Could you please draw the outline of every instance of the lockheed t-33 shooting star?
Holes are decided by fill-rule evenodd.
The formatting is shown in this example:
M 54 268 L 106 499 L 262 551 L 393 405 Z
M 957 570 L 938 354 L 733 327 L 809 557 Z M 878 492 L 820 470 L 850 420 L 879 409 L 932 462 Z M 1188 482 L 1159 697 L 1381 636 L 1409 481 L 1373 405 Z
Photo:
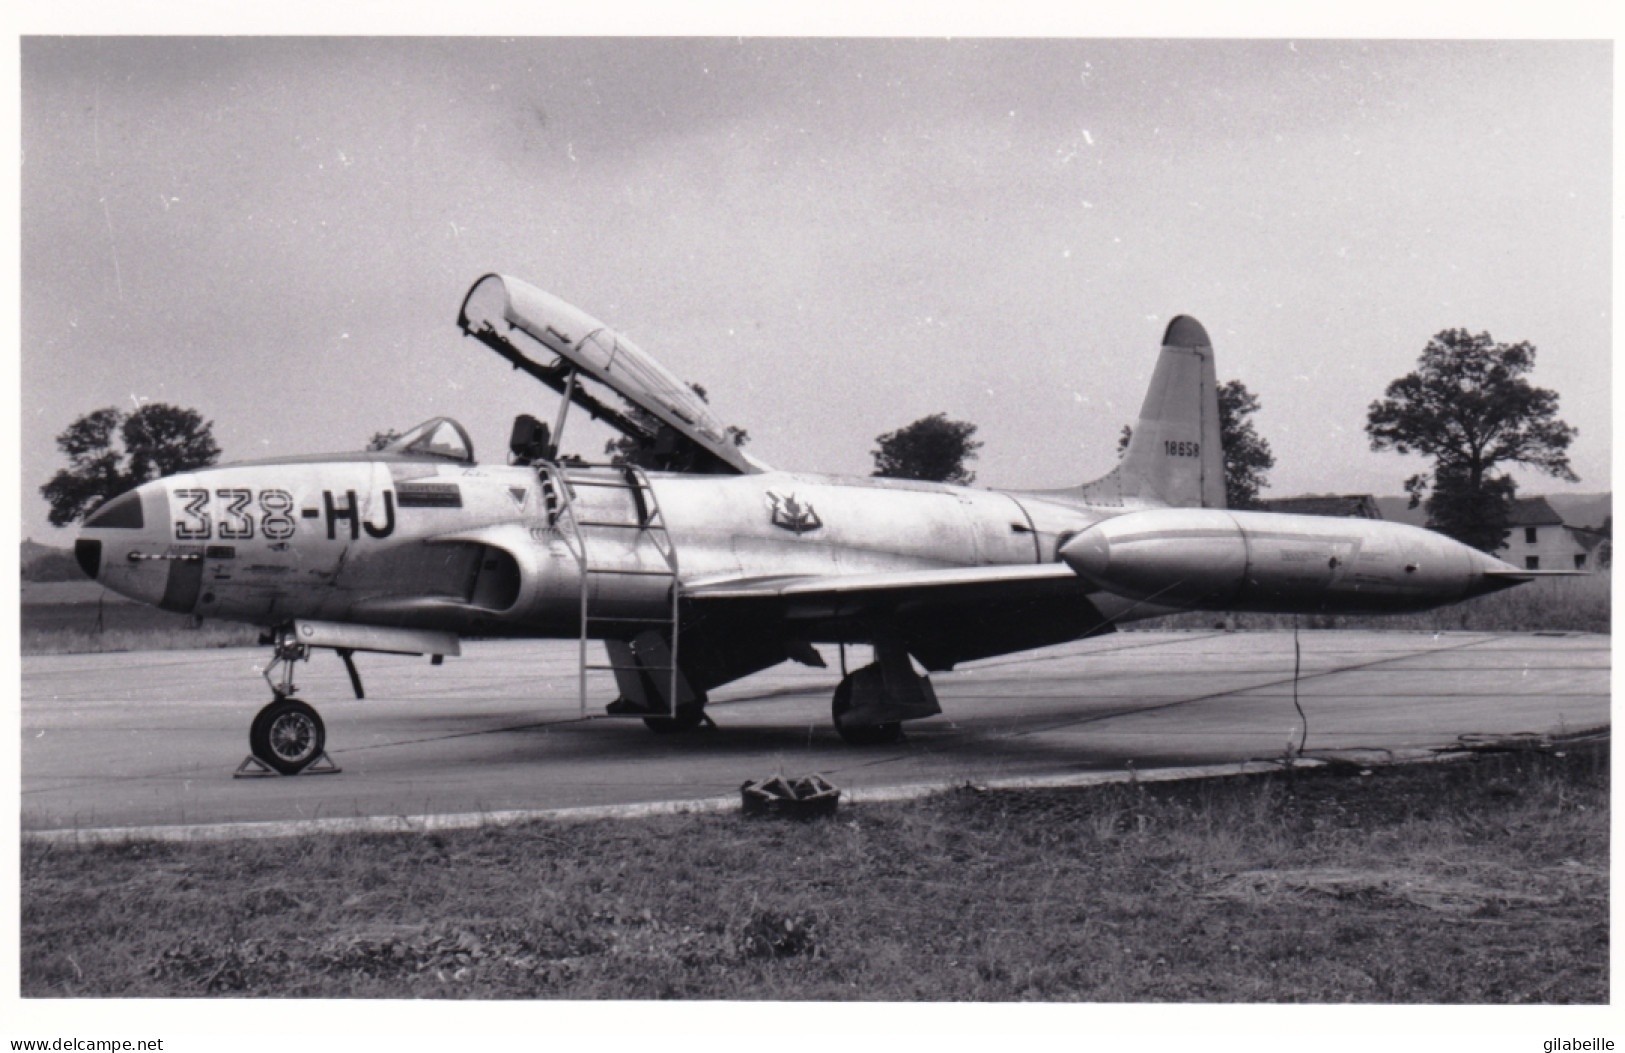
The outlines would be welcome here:
M 165 610 L 256 624 L 269 629 L 271 701 L 251 721 L 251 753 L 271 769 L 292 775 L 323 754 L 325 729 L 315 709 L 294 696 L 293 667 L 318 647 L 336 650 L 361 697 L 355 651 L 456 656 L 462 636 L 578 639 L 582 712 L 589 668 L 611 669 L 619 692 L 608 713 L 642 718 L 653 730 L 685 730 L 706 721 L 707 691 L 789 659 L 823 666 L 816 644 L 872 646 L 873 662 L 841 676 L 831 702 L 835 727 L 849 743 L 892 742 L 905 722 L 941 712 L 929 676 L 962 662 L 1111 632 L 1119 623 L 1174 611 L 1391 612 L 1433 608 L 1534 577 L 1444 536 L 1398 523 L 1226 510 L 1213 351 L 1202 325 L 1183 315 L 1169 323 L 1138 421 L 1118 467 L 1099 480 L 1069 489 L 1007 492 L 884 478 L 847 478 L 773 470 L 742 451 L 700 398 L 629 340 L 563 301 L 513 278 L 488 274 L 471 287 L 457 319 L 463 331 L 562 395 L 553 426 L 520 416 L 505 464 L 477 463 L 466 431 L 452 419 L 429 420 L 378 451 L 238 463 L 161 478 L 110 501 L 86 518 L 74 549 L 82 568 L 110 589 Z M 559 439 L 572 406 L 618 429 L 638 452 L 627 464 L 586 464 L 559 455 Z M 590 641 L 602 641 L 608 663 L 588 664 Z

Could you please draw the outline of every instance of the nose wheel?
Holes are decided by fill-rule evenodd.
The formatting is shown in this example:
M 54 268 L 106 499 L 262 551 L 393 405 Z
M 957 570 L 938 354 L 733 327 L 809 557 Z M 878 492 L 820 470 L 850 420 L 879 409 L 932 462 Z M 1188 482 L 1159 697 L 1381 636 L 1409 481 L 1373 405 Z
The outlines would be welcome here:
M 297 641 L 291 629 L 279 629 L 273 635 L 274 657 L 263 673 L 275 697 L 253 717 L 249 732 L 250 755 L 237 770 L 237 776 L 277 774 L 284 775 L 334 773 L 340 771 L 325 755 L 325 726 L 317 711 L 309 704 L 292 696 L 297 689 L 292 680 L 294 662 L 308 658 L 309 649 Z
M 296 698 L 278 698 L 262 708 L 252 722 L 249 735 L 251 754 L 282 775 L 297 775 L 324 754 L 325 727 L 316 709 Z

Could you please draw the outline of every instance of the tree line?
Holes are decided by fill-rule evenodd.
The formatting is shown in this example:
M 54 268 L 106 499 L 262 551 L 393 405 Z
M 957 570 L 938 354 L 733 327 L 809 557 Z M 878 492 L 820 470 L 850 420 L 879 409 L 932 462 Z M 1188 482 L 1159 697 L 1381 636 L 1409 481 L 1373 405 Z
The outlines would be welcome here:
M 1529 383 L 1537 352 L 1531 343 L 1499 344 L 1487 333 L 1447 328 L 1428 341 L 1413 371 L 1396 379 L 1368 406 L 1365 428 L 1372 449 L 1427 457 L 1432 467 L 1403 481 L 1412 507 L 1425 506 L 1428 527 L 1488 552 L 1503 545 L 1517 488 L 1507 469 L 1520 465 L 1568 481 L 1577 481 L 1566 452 L 1578 432 L 1557 417 L 1558 394 Z M 110 406 L 75 419 L 55 440 L 69 463 L 40 488 L 55 527 L 76 523 L 108 499 L 157 477 L 216 464 L 220 453 L 209 422 L 194 410 L 153 402 L 127 413 Z M 873 476 L 971 485 L 976 475 L 969 467 L 981 448 L 976 424 L 953 420 L 938 412 L 875 438 Z M 1218 392 L 1227 502 L 1230 508 L 1256 508 L 1276 458 L 1252 422 L 1261 402 L 1240 380 L 1223 383 Z M 620 438 L 605 449 L 618 460 L 639 461 L 638 443 Z M 396 433 L 374 434 L 368 448 L 381 449 Z M 745 432 L 730 428 L 729 439 L 739 446 L 748 441 Z M 1119 440 L 1119 455 L 1126 447 L 1132 430 L 1125 426 Z M 705 389 L 691 385 L 703 401 Z
M 1425 347 L 1414 370 L 1394 380 L 1368 408 L 1365 428 L 1372 450 L 1421 455 L 1432 460 L 1432 470 L 1411 475 L 1403 484 L 1412 508 L 1424 505 L 1428 527 L 1489 553 L 1500 549 L 1505 541 L 1517 485 L 1506 469 L 1521 465 L 1570 482 L 1578 481 L 1566 453 L 1578 431 L 1557 417 L 1559 397 L 1555 391 L 1533 386 L 1526 377 L 1535 367 L 1536 350 L 1531 343 L 1499 344 L 1489 334 L 1449 328 L 1435 335 Z M 937 414 L 878 438 L 874 475 L 968 483 L 975 476 L 964 469 L 981 444 L 972 440 L 976 427 Z M 1258 434 L 1251 419 L 1261 406 L 1257 397 L 1238 379 L 1220 385 L 1218 396 L 1227 506 L 1239 509 L 1262 507 L 1259 495 L 1275 462 L 1269 443 Z M 1129 443 L 1133 428 L 1124 425 L 1117 444 L 1120 457 Z

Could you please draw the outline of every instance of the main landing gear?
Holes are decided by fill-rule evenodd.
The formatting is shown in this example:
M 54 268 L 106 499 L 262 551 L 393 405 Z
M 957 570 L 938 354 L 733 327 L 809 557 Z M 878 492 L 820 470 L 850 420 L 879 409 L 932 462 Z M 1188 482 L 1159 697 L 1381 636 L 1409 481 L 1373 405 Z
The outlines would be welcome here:
M 845 677 L 839 682 L 832 699 L 832 721 L 842 740 L 852 745 L 884 745 L 894 743 L 902 739 L 902 725 L 900 720 L 865 724 L 855 722 L 851 716 L 854 709 L 853 696 L 855 692 L 854 679 L 858 674 L 854 673 Z
M 607 706 L 605 711 L 612 716 L 641 716 L 646 727 L 657 734 L 667 734 L 689 732 L 704 727 L 716 727 L 705 710 L 706 697 L 702 691 L 697 697 L 691 698 L 678 705 L 674 715 L 668 715 L 664 709 L 652 709 L 648 701 L 621 697 Z M 654 704 L 662 704 L 657 696 Z
M 682 733 L 716 725 L 705 712 L 707 700 L 706 691 L 694 689 L 680 669 L 674 673 L 670 638 L 656 630 L 649 630 L 629 639 L 607 639 L 604 644 L 610 661 L 607 668 L 613 671 L 620 695 L 605 708 L 610 716 L 640 716 L 648 729 L 658 734 Z M 670 699 L 675 689 L 677 703 L 673 708 Z
M 671 734 L 695 731 L 702 727 L 715 727 L 714 723 L 705 711 L 703 701 L 702 703 L 679 706 L 674 717 L 644 717 L 643 721 L 646 727 L 657 734 Z
M 938 715 L 941 711 L 928 677 L 915 673 L 906 650 L 893 641 L 876 641 L 874 662 L 843 677 L 835 690 L 832 701 L 832 720 L 841 738 L 852 745 L 881 745 L 894 743 L 902 739 L 902 721 Z
M 325 725 L 314 707 L 292 696 L 297 689 L 292 680 L 294 662 L 308 658 L 309 649 L 298 641 L 290 628 L 275 630 L 273 635 L 274 657 L 263 673 L 275 698 L 258 712 L 251 723 L 249 737 L 251 755 L 237 771 L 237 775 L 321 773 L 338 772 L 325 753 Z

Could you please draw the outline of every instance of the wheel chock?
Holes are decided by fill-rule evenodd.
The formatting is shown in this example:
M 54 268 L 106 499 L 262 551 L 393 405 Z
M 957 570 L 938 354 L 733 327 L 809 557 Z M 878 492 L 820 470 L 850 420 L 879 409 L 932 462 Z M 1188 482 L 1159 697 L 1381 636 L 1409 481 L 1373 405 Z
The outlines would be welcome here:
M 233 778 L 255 778 L 278 777 L 284 774 L 275 770 L 250 753 L 233 773 Z M 293 775 L 313 775 L 342 773 L 342 769 L 337 766 L 324 750 L 305 767 Z
M 746 816 L 772 816 L 802 819 L 833 816 L 836 812 L 841 791 L 815 773 L 793 781 L 777 775 L 765 780 L 747 781 L 741 785 L 742 809 Z

